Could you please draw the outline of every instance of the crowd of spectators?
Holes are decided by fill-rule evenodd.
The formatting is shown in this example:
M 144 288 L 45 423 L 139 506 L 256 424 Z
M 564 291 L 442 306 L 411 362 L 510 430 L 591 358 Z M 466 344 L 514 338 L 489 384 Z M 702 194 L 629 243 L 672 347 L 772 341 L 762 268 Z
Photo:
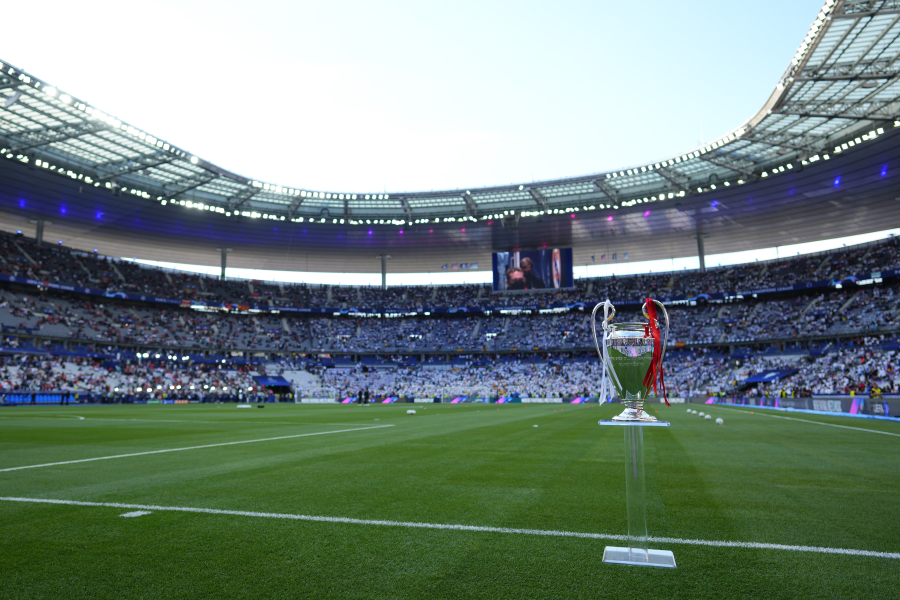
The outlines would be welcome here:
M 147 303 L 125 304 L 117 300 L 74 294 L 61 295 L 48 292 L 33 294 L 8 289 L 0 291 L 0 324 L 5 332 L 59 339 L 124 344 L 155 345 L 181 348 L 354 353 L 400 352 L 437 352 L 566 349 L 593 348 L 589 311 L 576 310 L 560 314 L 530 315 L 479 315 L 418 316 L 398 318 L 370 318 L 321 316 L 305 317 L 282 313 L 237 314 L 217 311 L 204 312 L 182 307 L 166 308 Z M 670 328 L 668 340 L 671 345 L 721 344 L 820 336 L 874 333 L 894 330 L 900 309 L 900 295 L 897 284 L 780 300 L 753 300 L 724 304 L 669 307 Z M 645 321 L 635 309 L 617 312 L 614 322 Z
M 900 353 L 893 351 L 876 352 L 869 348 L 842 349 L 813 361 L 800 365 L 800 371 L 789 379 L 786 383 L 792 390 L 800 390 L 807 394 L 831 394 L 870 393 L 877 389 L 880 393 L 897 393 L 900 389 Z
M 321 395 L 323 390 L 336 400 L 366 392 L 372 397 L 495 399 L 501 397 L 571 400 L 577 397 L 597 399 L 601 388 L 601 362 L 588 354 L 520 356 L 472 355 L 453 361 L 406 362 L 399 356 L 375 366 L 361 362 L 334 366 L 282 358 L 263 366 L 249 367 L 189 361 L 158 354 L 144 354 L 145 358 L 97 358 L 10 353 L 0 355 L 0 394 L 66 391 L 81 399 L 129 401 L 179 399 L 206 401 L 256 401 L 269 394 L 252 377 L 258 374 L 283 375 L 295 384 L 293 389 L 301 398 Z M 900 352 L 879 338 L 865 338 L 815 353 L 758 354 L 736 358 L 701 349 L 668 351 L 664 364 L 665 389 L 669 397 L 680 398 L 731 395 L 777 397 L 800 397 L 818 394 L 900 394 Z M 781 376 L 765 383 L 745 383 L 756 374 L 778 372 Z
M 875 244 L 814 255 L 798 256 L 777 261 L 711 268 L 705 272 L 689 271 L 628 276 L 576 279 L 571 290 L 541 290 L 525 293 L 493 293 L 488 285 L 404 286 L 382 290 L 378 287 L 316 286 L 301 284 L 267 283 L 255 280 L 221 279 L 191 273 L 151 268 L 128 260 L 113 260 L 96 254 L 37 244 L 28 238 L 2 233 L 0 237 L 0 273 L 55 283 L 164 298 L 207 301 L 213 303 L 311 308 L 326 306 L 383 309 L 389 308 L 413 310 L 423 307 L 570 303 L 581 302 L 593 304 L 602 299 L 636 299 L 646 297 L 688 296 L 782 287 L 810 281 L 835 280 L 888 269 L 900 269 L 900 241 L 894 238 Z
M 338 397 L 355 396 L 359 390 L 368 390 L 373 397 L 446 398 L 460 397 L 473 399 L 484 399 L 516 396 L 522 398 L 553 398 L 598 397 L 601 372 L 599 360 L 562 361 L 556 362 L 547 361 L 497 360 L 487 364 L 483 361 L 475 361 L 464 366 L 447 367 L 426 365 L 385 369 L 338 368 L 320 369 L 322 385 L 335 391 Z
M 35 392 L 69 392 L 81 398 L 129 398 L 137 400 L 176 398 L 212 401 L 247 401 L 256 399 L 265 392 L 251 376 L 257 373 L 246 368 L 233 368 L 223 369 L 213 365 L 182 364 L 169 361 L 119 360 L 26 354 L 0 354 L 0 395 L 22 391 Z
M 667 383 L 675 395 L 698 396 L 716 394 L 735 394 L 756 397 L 806 397 L 816 394 L 885 393 L 900 393 L 900 351 L 882 348 L 884 340 L 880 337 L 869 337 L 838 346 L 827 345 L 821 354 L 787 350 L 779 354 L 759 354 L 734 359 L 711 353 L 684 353 L 681 359 L 669 359 L 667 363 Z M 746 383 L 749 378 L 763 373 L 778 373 L 782 375 L 770 381 Z

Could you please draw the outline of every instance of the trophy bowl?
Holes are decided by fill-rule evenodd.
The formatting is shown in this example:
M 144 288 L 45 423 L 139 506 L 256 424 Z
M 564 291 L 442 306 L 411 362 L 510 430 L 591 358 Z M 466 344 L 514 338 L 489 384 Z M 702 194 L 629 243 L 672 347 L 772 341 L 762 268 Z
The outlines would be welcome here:
M 645 383 L 647 374 L 653 364 L 654 339 L 648 332 L 647 324 L 635 322 L 608 324 L 608 334 L 604 342 L 606 346 L 608 361 L 607 368 L 611 370 L 611 379 L 614 388 L 626 409 L 612 419 L 616 421 L 657 422 L 656 418 L 644 412 L 644 404 L 651 392 L 652 382 Z

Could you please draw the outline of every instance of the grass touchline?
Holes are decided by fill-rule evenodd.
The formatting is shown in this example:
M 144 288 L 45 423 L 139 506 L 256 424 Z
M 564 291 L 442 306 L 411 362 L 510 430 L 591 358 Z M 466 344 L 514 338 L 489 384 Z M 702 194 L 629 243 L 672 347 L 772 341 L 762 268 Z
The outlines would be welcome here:
M 533 535 L 559 537 L 570 537 L 621 541 L 626 539 L 625 535 L 516 528 L 431 523 L 364 519 L 233 510 L 117 503 L 94 502 L 36 498 L 0 497 L 0 501 L 111 508 L 150 511 L 181 512 L 220 515 L 350 524 L 478 532 Z M 766 543 L 687 539 L 651 536 L 650 541 L 659 543 L 755 549 L 765 549 L 872 557 L 895 559 L 900 559 L 900 552 L 884 552 L 850 549 Z

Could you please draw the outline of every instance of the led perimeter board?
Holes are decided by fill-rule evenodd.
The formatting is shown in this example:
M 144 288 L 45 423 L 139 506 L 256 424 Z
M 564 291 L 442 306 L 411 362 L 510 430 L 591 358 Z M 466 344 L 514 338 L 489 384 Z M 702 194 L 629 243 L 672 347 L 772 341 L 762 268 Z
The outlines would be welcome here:
M 492 254 L 493 284 L 494 291 L 505 291 L 571 288 L 573 284 L 572 248 L 555 248 L 538 250 L 498 252 Z

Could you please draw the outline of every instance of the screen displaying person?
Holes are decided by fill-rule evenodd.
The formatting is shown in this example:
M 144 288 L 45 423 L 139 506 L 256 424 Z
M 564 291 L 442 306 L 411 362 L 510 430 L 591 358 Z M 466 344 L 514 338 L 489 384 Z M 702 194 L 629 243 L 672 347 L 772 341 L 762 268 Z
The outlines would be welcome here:
M 507 290 L 522 290 L 526 289 L 526 282 L 525 275 L 522 268 L 517 267 L 511 267 L 506 271 L 507 281 Z
M 533 268 L 534 267 L 532 259 L 527 257 L 523 257 L 520 262 L 521 269 L 523 273 L 525 281 L 525 285 L 524 289 L 541 289 L 547 287 L 543 281 L 538 275 L 534 273 Z

